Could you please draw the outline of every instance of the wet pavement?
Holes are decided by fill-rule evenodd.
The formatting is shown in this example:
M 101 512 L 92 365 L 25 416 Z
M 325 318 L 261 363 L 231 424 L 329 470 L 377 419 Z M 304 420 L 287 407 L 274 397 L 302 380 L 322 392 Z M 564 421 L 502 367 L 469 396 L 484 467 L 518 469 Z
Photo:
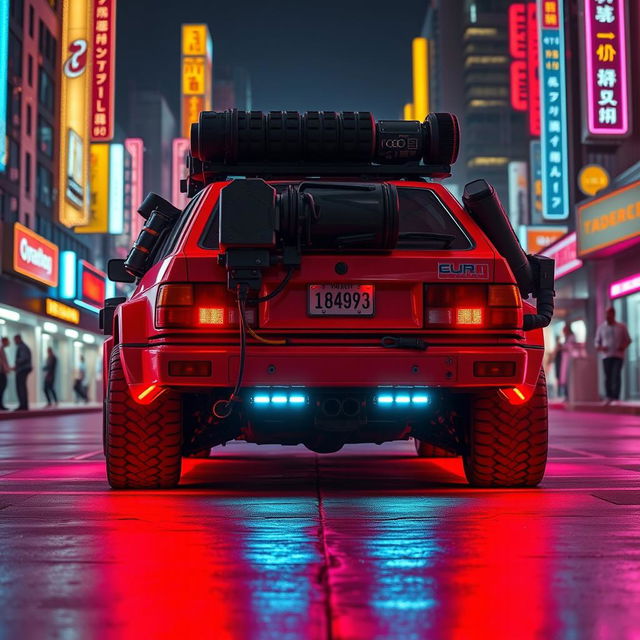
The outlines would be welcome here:
M 546 478 L 536 490 L 471 490 L 465 485 L 460 460 L 425 461 L 416 458 L 410 442 L 345 448 L 337 454 L 319 456 L 304 449 L 234 444 L 215 450 L 211 460 L 186 460 L 180 489 L 170 492 L 116 492 L 108 490 L 100 447 L 99 413 L 0 422 L 0 638 L 112 638 L 125 639 L 186 638 L 295 640 L 299 638 L 336 639 L 575 639 L 634 640 L 640 638 L 640 417 L 589 413 L 552 412 L 552 447 Z

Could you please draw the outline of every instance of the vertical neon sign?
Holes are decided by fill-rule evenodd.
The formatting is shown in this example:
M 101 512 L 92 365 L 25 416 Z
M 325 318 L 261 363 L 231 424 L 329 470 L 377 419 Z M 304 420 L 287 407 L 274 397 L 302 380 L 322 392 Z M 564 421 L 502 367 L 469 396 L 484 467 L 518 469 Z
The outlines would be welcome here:
M 584 0 L 584 16 L 587 104 L 587 124 L 589 136 L 623 136 L 629 133 L 628 72 L 625 4 L 625 0 Z
M 93 5 L 92 18 L 93 45 L 92 50 L 91 105 L 91 141 L 96 142 L 110 141 L 114 134 L 114 110 L 116 15 L 116 0 L 96 0 Z
M 511 104 L 514 110 L 521 111 L 528 111 L 529 125 L 529 133 L 533 136 L 540 136 L 540 102 L 538 78 L 538 35 L 537 28 L 536 7 L 535 3 L 516 3 L 509 6 L 509 48 L 512 59 L 510 70 Z
M 180 183 L 182 179 L 186 178 L 186 157 L 190 150 L 190 143 L 189 139 L 183 138 L 174 138 L 172 145 L 172 203 L 177 207 L 182 209 L 187 206 L 188 201 L 187 196 L 180 191 Z
M 136 240 L 142 227 L 143 219 L 137 211 L 144 197 L 144 141 L 140 138 L 127 138 L 124 142 L 126 150 L 129 154 L 131 159 L 130 172 L 130 196 L 129 200 L 130 208 L 130 241 L 132 242 Z
M 547 220 L 563 220 L 568 218 L 570 209 L 569 196 L 567 117 L 566 81 L 565 76 L 565 48 L 563 3 L 559 0 L 538 0 L 538 9 L 540 36 L 539 41 L 540 62 L 539 67 L 541 102 L 542 200 L 542 208 L 543 218 Z
M 9 14 L 9 0 L 0 0 L 0 171 L 6 171 L 7 151 L 6 145 L 7 113 L 8 59 Z

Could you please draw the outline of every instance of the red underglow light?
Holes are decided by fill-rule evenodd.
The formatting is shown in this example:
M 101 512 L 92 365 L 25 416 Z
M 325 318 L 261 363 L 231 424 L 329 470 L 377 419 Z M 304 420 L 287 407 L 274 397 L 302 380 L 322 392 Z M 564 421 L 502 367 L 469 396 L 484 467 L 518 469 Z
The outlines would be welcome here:
M 202 325 L 224 325 L 224 308 L 211 308 L 199 307 L 199 323 Z
M 456 325 L 481 325 L 483 322 L 483 310 L 480 308 L 456 308 Z

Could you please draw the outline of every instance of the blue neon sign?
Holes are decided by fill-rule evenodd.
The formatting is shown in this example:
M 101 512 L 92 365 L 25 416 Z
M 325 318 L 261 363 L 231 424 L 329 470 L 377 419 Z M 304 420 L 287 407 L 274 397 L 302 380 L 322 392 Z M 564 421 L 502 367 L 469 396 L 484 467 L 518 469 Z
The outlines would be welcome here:
M 76 297 L 77 281 L 77 254 L 73 251 L 62 251 L 60 254 L 59 271 L 60 275 L 59 280 L 59 296 L 63 299 L 73 299 Z
M 539 47 L 540 63 L 539 67 L 541 103 L 542 199 L 542 212 L 544 220 L 563 220 L 568 218 L 570 209 L 569 191 L 568 142 L 564 21 L 563 0 L 538 0 Z
M 0 171 L 6 171 L 7 153 L 7 98 L 8 76 L 8 49 L 9 27 L 9 0 L 0 0 Z
M 109 214 L 108 233 L 118 235 L 124 233 L 124 145 L 115 143 L 110 145 L 109 154 Z

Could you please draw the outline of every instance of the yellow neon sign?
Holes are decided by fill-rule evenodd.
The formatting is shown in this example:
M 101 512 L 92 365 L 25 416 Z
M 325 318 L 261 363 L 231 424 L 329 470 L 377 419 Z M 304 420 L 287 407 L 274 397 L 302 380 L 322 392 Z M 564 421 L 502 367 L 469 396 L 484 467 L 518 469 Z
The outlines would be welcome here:
M 45 304 L 45 308 L 46 314 L 60 320 L 74 324 L 79 324 L 80 320 L 80 313 L 78 309 L 71 307 L 60 302 L 46 297 Z
M 422 121 L 425 119 L 430 110 L 429 79 L 429 44 L 427 38 L 414 38 L 412 42 L 413 82 L 413 118 Z
M 87 224 L 89 220 L 88 193 L 89 164 L 88 139 L 90 112 L 89 27 L 92 4 L 90 0 L 62 0 L 62 16 L 60 104 L 60 141 L 59 204 L 58 218 L 61 224 L 70 227 Z
M 74 230 L 78 233 L 108 233 L 109 227 L 109 191 L 110 169 L 110 145 L 106 143 L 92 143 L 90 147 L 90 183 L 91 187 L 90 210 L 90 221 L 88 225 L 79 226 Z

